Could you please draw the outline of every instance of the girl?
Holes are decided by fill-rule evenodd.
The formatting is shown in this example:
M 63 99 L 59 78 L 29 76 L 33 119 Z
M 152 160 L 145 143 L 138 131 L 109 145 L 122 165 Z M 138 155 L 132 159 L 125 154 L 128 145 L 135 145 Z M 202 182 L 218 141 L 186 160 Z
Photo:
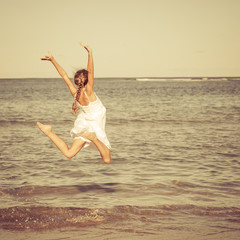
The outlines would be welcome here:
M 52 131 L 51 125 L 44 125 L 37 121 L 37 125 L 42 132 L 52 140 L 52 141 L 67 158 L 71 158 L 77 154 L 83 147 L 96 147 L 99 151 L 104 162 L 105 163 L 110 163 L 111 159 L 110 150 L 110 144 L 107 138 L 105 131 L 106 113 L 106 109 L 101 102 L 93 90 L 94 82 L 94 69 L 92 51 L 90 47 L 80 43 L 88 52 L 88 61 L 87 70 L 83 69 L 76 72 L 74 77 L 74 81 L 77 86 L 77 88 L 73 85 L 65 71 L 62 68 L 55 60 L 51 54 L 41 59 L 49 61 L 52 63 L 67 85 L 74 99 L 72 110 L 73 114 L 76 114 L 80 109 L 80 111 L 75 121 L 74 126 L 70 133 L 74 140 L 72 146 L 68 148 L 67 144 L 58 136 Z

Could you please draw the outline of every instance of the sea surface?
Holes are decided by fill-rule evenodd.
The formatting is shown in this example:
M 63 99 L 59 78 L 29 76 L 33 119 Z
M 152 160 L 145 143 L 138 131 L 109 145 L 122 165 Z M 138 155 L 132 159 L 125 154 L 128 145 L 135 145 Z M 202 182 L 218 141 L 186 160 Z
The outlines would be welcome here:
M 112 164 L 104 164 L 98 152 L 93 150 L 84 149 L 72 159 L 67 159 L 36 126 L 37 121 L 52 125 L 53 131 L 66 141 L 69 146 L 73 143 L 69 133 L 76 117 L 71 114 L 73 99 L 62 79 L 0 79 L 0 239 L 23 240 L 60 239 L 151 239 L 184 240 L 221 239 L 234 240 L 240 239 L 240 81 L 223 80 L 195 81 L 180 79 L 161 81 L 126 79 L 95 79 L 95 91 L 107 109 L 106 133 L 112 146 Z

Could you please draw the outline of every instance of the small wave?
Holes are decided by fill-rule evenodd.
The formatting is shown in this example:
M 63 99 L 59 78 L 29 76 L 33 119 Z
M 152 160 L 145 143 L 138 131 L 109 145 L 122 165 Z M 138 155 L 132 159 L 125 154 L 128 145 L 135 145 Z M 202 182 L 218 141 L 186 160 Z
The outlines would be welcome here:
M 27 120 L 23 118 L 18 118 L 20 119 L 10 120 L 0 120 L 0 126 L 8 126 L 13 125 L 30 126 L 36 126 L 36 124 L 37 120 Z M 61 124 L 72 123 L 72 121 L 70 120 L 59 120 L 61 121 L 56 121 L 56 123 Z
M 0 226 L 4 229 L 12 229 L 16 230 L 31 229 L 39 230 L 44 229 L 49 229 L 62 227 L 75 226 L 89 226 L 94 225 L 104 220 L 104 215 L 101 211 L 96 209 L 74 208 L 62 208 L 46 207 L 40 206 L 38 207 L 15 207 L 4 209 L 0 209 L 1 218 L 0 219 Z
M 167 217 L 178 214 L 183 215 L 209 216 L 220 217 L 231 217 L 232 220 L 239 222 L 240 212 L 240 208 L 227 208 L 205 207 L 190 205 L 165 205 L 163 206 L 154 207 L 132 206 L 116 206 L 110 209 L 97 209 L 64 207 L 66 208 L 56 207 L 46 207 L 42 206 L 24 207 L 15 207 L 0 209 L 0 227 L 4 229 L 13 230 L 22 230 L 26 229 L 39 230 L 45 230 L 64 227 L 82 227 L 93 226 L 98 224 L 111 222 L 136 220 L 143 221 L 143 219 L 159 218 L 159 216 L 167 216 Z
M 3 126 L 17 125 L 21 125 L 22 127 L 22 125 L 26 126 L 30 125 L 34 125 L 37 124 L 33 121 L 26 121 L 26 119 L 22 118 L 14 120 L 0 120 L 0 125 Z
M 6 194 L 20 197 L 29 196 L 39 195 L 54 194 L 78 194 L 82 192 L 86 192 L 93 191 L 98 193 L 115 192 L 116 190 L 110 187 L 105 187 L 100 185 L 94 184 L 90 185 L 85 185 L 65 186 L 25 186 L 17 188 L 9 189 L 0 189 L 0 195 Z

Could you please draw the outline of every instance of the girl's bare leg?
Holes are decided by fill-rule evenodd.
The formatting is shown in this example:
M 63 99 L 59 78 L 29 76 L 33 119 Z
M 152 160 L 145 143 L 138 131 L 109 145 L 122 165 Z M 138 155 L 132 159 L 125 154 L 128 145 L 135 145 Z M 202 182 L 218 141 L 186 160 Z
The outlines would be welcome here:
M 109 164 L 111 161 L 111 155 L 110 150 L 104 143 L 99 140 L 94 132 L 89 132 L 85 133 L 81 136 L 93 142 L 96 146 L 97 147 L 104 162 L 104 163 Z
M 74 156 L 81 150 L 85 143 L 82 139 L 77 139 L 75 140 L 70 148 L 68 148 L 67 144 L 58 136 L 54 133 L 53 134 L 52 129 L 50 125 L 44 125 L 38 122 L 37 121 L 37 125 L 42 132 L 51 139 L 51 140 L 58 148 L 67 158 L 71 158 Z

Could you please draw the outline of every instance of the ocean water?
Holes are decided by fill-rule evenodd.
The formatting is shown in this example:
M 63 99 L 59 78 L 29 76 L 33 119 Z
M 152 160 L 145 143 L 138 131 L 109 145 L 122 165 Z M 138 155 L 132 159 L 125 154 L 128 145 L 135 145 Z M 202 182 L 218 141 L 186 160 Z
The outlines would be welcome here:
M 107 118 L 106 131 L 112 146 L 112 164 L 105 165 L 97 151 L 84 149 L 72 159 L 66 159 L 53 144 L 36 126 L 37 121 L 52 125 L 53 131 L 65 140 L 70 146 L 72 142 L 70 131 L 76 116 L 71 115 L 72 97 L 62 79 L 1 79 L 0 84 L 0 234 L 0 239 L 164 239 L 172 240 L 201 239 L 240 239 L 240 81 L 188 81 L 181 80 L 165 81 L 137 81 L 133 79 L 96 79 L 95 84 L 95 91 L 107 109 Z

